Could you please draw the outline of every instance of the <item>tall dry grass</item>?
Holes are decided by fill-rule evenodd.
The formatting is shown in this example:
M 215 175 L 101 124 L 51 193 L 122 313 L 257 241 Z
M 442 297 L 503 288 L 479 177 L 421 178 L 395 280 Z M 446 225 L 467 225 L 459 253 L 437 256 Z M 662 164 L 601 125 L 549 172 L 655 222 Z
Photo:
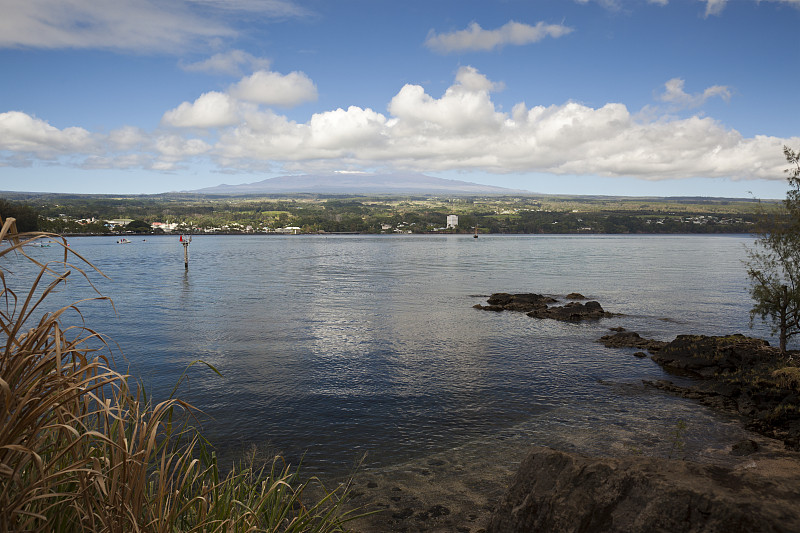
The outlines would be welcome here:
M 298 471 L 283 463 L 278 456 L 262 470 L 245 463 L 223 476 L 209 445 L 190 423 L 193 408 L 175 397 L 154 404 L 140 385 L 114 370 L 108 359 L 107 339 L 84 324 L 65 326 L 64 314 L 78 311 L 83 300 L 51 311 L 46 310 L 49 295 L 64 287 L 70 275 L 88 278 L 87 271 L 95 268 L 55 234 L 16 234 L 11 218 L 0 229 L 0 438 L 0 532 L 29 531 L 175 532 L 180 531 L 226 532 L 253 531 L 345 531 L 344 523 L 354 516 L 340 506 L 349 488 L 343 485 L 312 504 L 303 499 L 303 491 L 318 480 L 301 482 Z M 38 270 L 25 294 L 17 294 L 9 282 L 14 274 L 5 267 L 10 253 L 24 259 L 22 263 Z M 63 260 L 43 264 L 27 254 L 24 247 L 41 239 L 51 239 L 63 248 Z M 98 292 L 89 299 L 104 299 Z

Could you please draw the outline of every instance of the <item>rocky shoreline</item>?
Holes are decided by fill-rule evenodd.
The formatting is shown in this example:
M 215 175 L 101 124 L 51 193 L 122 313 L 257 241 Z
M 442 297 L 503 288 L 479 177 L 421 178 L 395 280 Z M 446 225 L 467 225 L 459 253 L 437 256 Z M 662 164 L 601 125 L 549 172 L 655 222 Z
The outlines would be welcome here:
M 600 342 L 609 347 L 644 349 L 650 352 L 652 360 L 668 372 L 678 376 L 694 378 L 690 386 L 678 385 L 668 380 L 644 381 L 649 386 L 698 401 L 712 408 L 740 416 L 747 429 L 783 442 L 787 449 L 800 451 L 800 370 L 797 352 L 784 354 L 764 340 L 739 335 L 721 336 L 682 335 L 668 343 L 643 338 L 634 332 L 618 331 L 614 334 L 601 337 Z
M 800 532 L 800 368 L 794 354 L 783 354 L 765 341 L 740 335 L 720 336 L 680 335 L 670 342 L 648 339 L 623 328 L 615 328 L 597 342 L 637 357 L 649 357 L 667 372 L 681 378 L 682 385 L 669 380 L 643 381 L 646 387 L 694 400 L 715 410 L 736 416 L 751 433 L 708 461 L 698 461 L 646 456 L 635 450 L 618 456 L 590 457 L 581 453 L 543 447 L 497 451 L 519 465 L 514 476 L 489 453 L 481 464 L 467 461 L 457 452 L 449 456 L 429 458 L 423 465 L 408 465 L 396 471 L 360 475 L 353 503 L 381 500 L 382 511 L 354 524 L 356 531 L 375 531 L 491 533 L 539 531 L 558 532 L 775 532 Z M 616 316 L 603 310 L 598 302 L 580 303 L 584 296 L 570 293 L 567 304 L 556 306 L 557 298 L 531 293 L 494 293 L 485 304 L 473 306 L 480 310 L 523 312 L 529 316 L 573 322 Z
M 800 456 L 795 452 L 800 450 L 800 368 L 795 353 L 783 353 L 763 340 L 740 335 L 718 336 L 680 335 L 670 342 L 648 339 L 623 328 L 614 328 L 613 332 L 597 340 L 607 347 L 631 350 L 636 357 L 649 357 L 672 375 L 692 378 L 691 385 L 678 385 L 669 380 L 643 381 L 647 386 L 697 401 L 713 409 L 738 416 L 747 429 L 769 438 L 764 444 L 748 438 L 731 446 L 730 454 L 750 459 L 744 468 L 716 465 L 703 465 L 687 461 L 649 457 L 597 458 L 545 448 L 534 448 L 523 462 L 503 500 L 493 514 L 487 533 L 534 531 L 580 532 L 716 531 L 737 532 L 781 532 L 800 531 Z
M 545 448 L 534 448 L 522 463 L 509 489 L 492 516 L 486 533 L 529 532 L 612 532 L 645 533 L 660 531 L 673 533 L 714 532 L 739 533 L 800 531 L 800 511 L 798 507 L 798 475 L 797 458 L 778 453 L 760 453 L 743 466 L 736 468 L 651 457 L 596 458 Z

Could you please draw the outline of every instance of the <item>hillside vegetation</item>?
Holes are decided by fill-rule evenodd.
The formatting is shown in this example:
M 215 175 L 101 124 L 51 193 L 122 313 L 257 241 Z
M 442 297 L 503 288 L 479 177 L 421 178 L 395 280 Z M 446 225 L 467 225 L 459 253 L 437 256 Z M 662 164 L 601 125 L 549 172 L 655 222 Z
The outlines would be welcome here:
M 2 210 L 28 208 L 39 214 L 38 229 L 58 233 L 107 233 L 126 231 L 129 222 L 172 224 L 168 231 L 188 231 L 218 233 L 263 233 L 291 227 L 295 233 L 344 232 L 371 233 L 420 233 L 439 232 L 472 233 L 477 225 L 481 233 L 750 233 L 760 218 L 777 212 L 780 202 L 743 199 L 704 198 L 641 198 L 573 196 L 488 196 L 474 197 L 313 195 L 309 194 L 261 196 L 221 196 L 185 194 L 122 196 L 6 193 L 4 200 L 0 201 L 0 215 L 7 216 Z M 459 215 L 456 228 L 446 228 L 446 216 Z

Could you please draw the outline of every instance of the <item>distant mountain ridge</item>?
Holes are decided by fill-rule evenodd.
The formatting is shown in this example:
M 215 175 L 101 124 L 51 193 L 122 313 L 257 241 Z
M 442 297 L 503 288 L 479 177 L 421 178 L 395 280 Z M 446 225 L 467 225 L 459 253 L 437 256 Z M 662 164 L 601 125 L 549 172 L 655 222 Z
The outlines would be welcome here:
M 223 184 L 186 192 L 203 194 L 240 195 L 244 194 L 287 193 L 356 194 L 494 194 L 502 195 L 513 194 L 531 194 L 530 191 L 519 190 L 473 183 L 464 181 L 432 177 L 419 173 L 331 173 L 327 174 L 294 175 L 277 177 L 251 183 L 236 185 Z

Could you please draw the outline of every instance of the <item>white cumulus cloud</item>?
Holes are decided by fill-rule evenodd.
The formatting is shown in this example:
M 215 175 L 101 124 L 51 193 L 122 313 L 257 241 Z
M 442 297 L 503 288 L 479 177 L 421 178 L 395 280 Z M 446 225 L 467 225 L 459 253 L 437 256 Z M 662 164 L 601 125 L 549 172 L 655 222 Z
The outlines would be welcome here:
M 239 120 L 239 103 L 228 94 L 212 91 L 201 95 L 193 103 L 183 102 L 176 108 L 165 112 L 161 121 L 163 125 L 186 128 L 216 128 L 236 124 Z
M 42 120 L 19 111 L 0 113 L 0 151 L 5 151 L 34 154 L 40 157 L 77 152 L 86 153 L 96 150 L 96 142 L 91 133 L 83 128 L 73 127 L 59 129 Z
M 368 108 L 364 109 L 356 106 L 350 106 L 347 110 L 339 109 L 322 113 L 315 113 L 308 124 L 308 139 L 311 144 L 319 149 L 338 150 L 350 150 L 355 146 L 381 145 L 384 140 L 381 135 L 386 125 L 386 117 Z
M 426 46 L 440 53 L 447 53 L 467 50 L 472 51 L 484 51 L 502 47 L 508 45 L 523 45 L 537 42 L 547 37 L 557 38 L 572 32 L 572 28 L 563 25 L 540 22 L 533 26 L 532 25 L 511 21 L 501 27 L 493 30 L 483 29 L 477 22 L 473 22 L 467 29 L 446 33 L 438 34 L 431 29 L 425 42 Z
M 111 131 L 108 136 L 108 140 L 115 150 L 129 150 L 139 148 L 145 146 L 149 143 L 149 137 L 145 131 L 139 128 L 130 126 L 127 126 Z
M 212 162 L 223 172 L 285 169 L 294 171 L 384 169 L 427 171 L 466 170 L 499 173 L 548 173 L 557 175 L 628 176 L 650 180 L 698 177 L 784 180 L 782 145 L 800 146 L 800 137 L 784 138 L 761 136 L 747 137 L 709 117 L 695 116 L 680 118 L 632 113 L 624 104 L 613 102 L 597 107 L 569 101 L 559 105 L 531 106 L 519 101 L 507 112 L 493 102 L 493 94 L 503 88 L 471 66 L 459 69 L 451 86 L 439 95 L 429 94 L 422 85 L 406 84 L 389 101 L 386 114 L 359 105 L 314 113 L 305 121 L 295 121 L 269 108 L 240 101 L 227 93 L 209 92 L 164 114 L 163 125 L 179 128 L 149 132 L 127 126 L 102 135 L 79 128 L 60 128 L 21 112 L 0 113 L 0 164 L 20 166 L 35 160 L 94 168 L 141 168 L 171 172 L 198 161 Z M 682 80 L 670 80 L 664 94 L 667 102 L 684 105 L 728 93 L 714 87 L 694 96 L 684 92 Z M 198 139 L 196 129 L 209 129 Z
M 726 102 L 730 101 L 732 94 L 728 86 L 715 85 L 707 88 L 701 93 L 689 94 L 684 91 L 685 80 L 678 78 L 674 78 L 666 81 L 664 92 L 656 97 L 661 101 L 673 104 L 676 108 L 688 109 L 702 106 L 709 99 L 713 97 L 718 97 L 722 99 Z
M 202 139 L 190 138 L 184 138 L 178 134 L 158 136 L 154 141 L 154 149 L 158 153 L 158 157 L 150 163 L 150 168 L 156 170 L 169 171 L 178 169 L 183 167 L 186 162 L 200 155 L 207 153 L 212 147 Z
M 500 88 L 472 67 L 463 67 L 457 72 L 456 83 L 449 88 L 441 98 L 436 99 L 425 93 L 424 89 L 418 85 L 406 85 L 391 101 L 388 108 L 390 113 L 395 116 L 398 130 L 409 130 L 409 134 L 424 131 L 456 131 L 466 135 L 472 135 L 494 129 L 504 120 L 504 116 L 496 111 L 489 92 Z
M 254 103 L 284 107 L 292 107 L 306 102 L 315 101 L 317 97 L 317 89 L 314 83 L 305 73 L 296 71 L 284 75 L 276 72 L 260 70 L 242 79 L 228 89 L 229 94 L 239 99 Z
M 250 170 L 276 164 L 295 170 L 386 167 L 428 171 L 460 169 L 494 172 L 534 172 L 614 176 L 631 176 L 649 180 L 694 177 L 760 178 L 783 179 L 781 148 L 783 144 L 799 144 L 800 140 L 762 136 L 747 138 L 710 118 L 692 117 L 686 119 L 664 118 L 648 120 L 632 115 L 624 104 L 612 103 L 596 108 L 573 102 L 560 105 L 528 107 L 519 102 L 510 113 L 499 112 L 490 95 L 498 86 L 470 66 L 458 71 L 455 82 L 440 98 L 429 94 L 419 85 L 406 85 L 394 96 L 388 106 L 389 116 L 357 107 L 316 114 L 306 123 L 297 123 L 270 111 L 253 114 L 243 123 L 223 132 L 212 151 L 218 162 L 227 169 Z
M 155 146 L 158 151 L 163 157 L 175 160 L 179 160 L 185 157 L 190 157 L 202 154 L 208 151 L 210 147 L 206 142 L 200 139 L 187 139 L 177 135 L 170 135 L 160 137 L 156 139 Z

